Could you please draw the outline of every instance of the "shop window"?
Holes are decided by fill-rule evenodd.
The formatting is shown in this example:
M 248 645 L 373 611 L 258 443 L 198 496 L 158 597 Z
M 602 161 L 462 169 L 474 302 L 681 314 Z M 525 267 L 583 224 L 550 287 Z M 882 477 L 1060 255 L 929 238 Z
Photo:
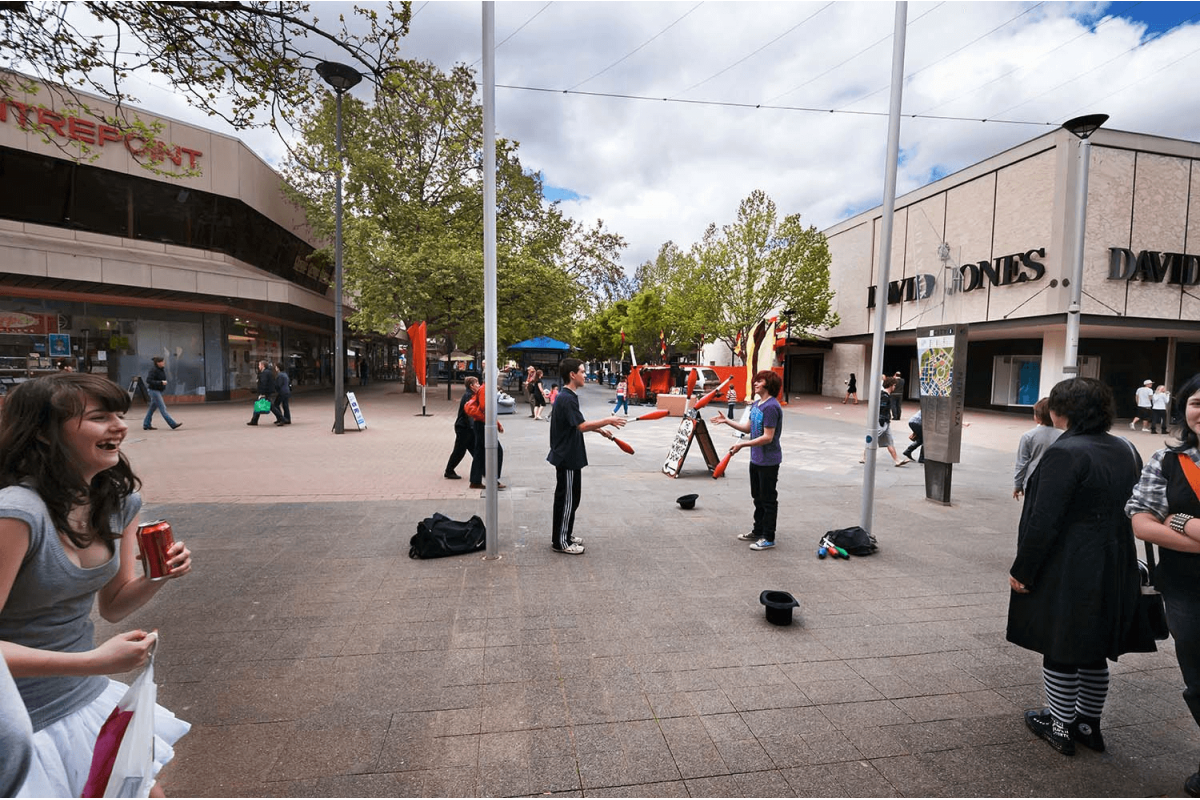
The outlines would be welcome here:
M 1041 361 L 1041 356 L 1013 356 L 996 356 L 993 361 L 992 404 L 1004 406 L 1033 406 L 1039 400 Z

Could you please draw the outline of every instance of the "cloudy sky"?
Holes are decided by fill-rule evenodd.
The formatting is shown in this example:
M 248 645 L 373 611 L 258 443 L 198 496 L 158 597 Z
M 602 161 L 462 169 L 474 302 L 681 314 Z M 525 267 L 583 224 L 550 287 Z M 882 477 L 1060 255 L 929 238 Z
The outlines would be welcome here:
M 589 223 L 598 218 L 630 242 L 623 259 L 630 271 L 669 239 L 686 248 L 699 239 L 708 222 L 731 222 L 739 201 L 755 188 L 765 190 L 785 213 L 797 213 L 821 230 L 882 201 L 895 5 L 887 2 L 532 2 L 495 3 L 497 133 L 519 141 L 522 164 L 543 174 L 550 199 L 559 199 L 565 212 Z M 1047 131 L 1076 115 L 1107 112 L 1110 128 L 1200 140 L 1200 95 L 1193 86 L 1200 71 L 1200 3 L 1196 2 L 913 2 L 908 4 L 899 191 L 903 193 Z M 480 2 L 415 2 L 408 54 L 447 68 L 460 61 L 482 70 Z M 210 124 L 169 99 L 144 90 L 138 96 L 151 109 Z M 281 159 L 283 146 L 267 134 L 242 134 L 242 139 L 271 162 Z

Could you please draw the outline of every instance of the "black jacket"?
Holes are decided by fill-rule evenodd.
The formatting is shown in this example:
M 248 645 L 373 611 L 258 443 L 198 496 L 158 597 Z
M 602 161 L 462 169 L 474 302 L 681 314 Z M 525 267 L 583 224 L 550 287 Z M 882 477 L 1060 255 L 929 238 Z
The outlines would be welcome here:
M 1085 435 L 1069 430 L 1045 451 L 1028 485 L 1019 527 L 1017 554 L 1009 573 L 1030 590 L 1028 594 L 1011 593 L 1007 629 L 1007 640 L 1064 664 L 1085 664 L 1131 652 L 1127 640 L 1140 590 L 1135 541 L 1124 507 L 1141 474 L 1141 459 L 1126 440 L 1106 433 Z
M 162 392 L 167 387 L 167 379 L 165 369 L 155 364 L 150 370 L 147 377 L 147 388 Z
M 457 429 L 472 430 L 473 419 L 465 413 L 465 404 L 470 400 L 474 393 L 468 389 L 464 393 L 459 403 L 458 412 L 454 427 Z
M 281 370 L 276 374 L 275 381 L 275 387 L 277 395 L 285 398 L 290 397 L 290 377 L 286 371 Z
M 268 367 L 258 373 L 257 380 L 257 392 L 260 396 L 271 397 L 276 393 L 274 375 L 274 371 Z

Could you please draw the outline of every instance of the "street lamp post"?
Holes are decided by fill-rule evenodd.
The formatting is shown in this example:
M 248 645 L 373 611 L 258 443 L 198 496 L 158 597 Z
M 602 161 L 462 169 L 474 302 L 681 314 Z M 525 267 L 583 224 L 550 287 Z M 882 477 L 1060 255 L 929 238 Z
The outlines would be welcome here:
M 1089 137 L 1106 122 L 1109 116 L 1101 113 L 1073 118 L 1061 126 L 1080 139 L 1078 153 L 1079 159 L 1075 211 L 1075 238 L 1074 257 L 1067 313 L 1067 331 L 1063 370 L 1064 376 L 1078 376 L 1078 351 L 1079 345 L 1087 199 L 1088 177 L 1090 162 L 1090 146 Z
M 789 376 L 788 361 L 788 348 L 791 336 L 791 332 L 792 316 L 796 313 L 793 308 L 789 308 L 782 311 L 786 321 L 785 338 L 785 343 L 783 357 L 783 382 L 784 404 L 789 403 L 788 392 L 789 387 L 788 380 Z
M 334 307 L 335 327 L 334 372 L 335 416 L 333 429 L 335 434 L 344 434 L 345 385 L 343 323 L 343 261 L 342 216 L 342 95 L 361 81 L 362 75 L 356 70 L 346 65 L 334 62 L 321 62 L 315 68 L 323 80 L 334 90 L 336 98 L 336 146 L 338 162 L 335 174 L 335 286 Z

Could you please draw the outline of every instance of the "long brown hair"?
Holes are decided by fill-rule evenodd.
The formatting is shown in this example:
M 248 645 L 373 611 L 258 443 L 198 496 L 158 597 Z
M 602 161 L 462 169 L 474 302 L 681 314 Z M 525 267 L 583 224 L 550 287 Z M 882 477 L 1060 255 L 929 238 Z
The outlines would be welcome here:
M 130 396 L 113 382 L 97 375 L 61 372 L 36 378 L 20 384 L 7 395 L 0 416 L 0 488 L 26 483 L 32 486 L 46 505 L 53 523 L 77 547 L 87 547 L 94 538 L 91 532 L 74 530 L 69 523 L 69 513 L 74 506 L 90 503 L 90 530 L 108 544 L 121 536 L 121 530 L 111 530 L 111 518 L 118 513 L 125 499 L 142 485 L 122 452 L 117 466 L 101 471 L 87 485 L 63 442 L 63 425 L 84 413 L 89 400 L 93 400 L 106 411 L 124 414 L 130 407 Z

